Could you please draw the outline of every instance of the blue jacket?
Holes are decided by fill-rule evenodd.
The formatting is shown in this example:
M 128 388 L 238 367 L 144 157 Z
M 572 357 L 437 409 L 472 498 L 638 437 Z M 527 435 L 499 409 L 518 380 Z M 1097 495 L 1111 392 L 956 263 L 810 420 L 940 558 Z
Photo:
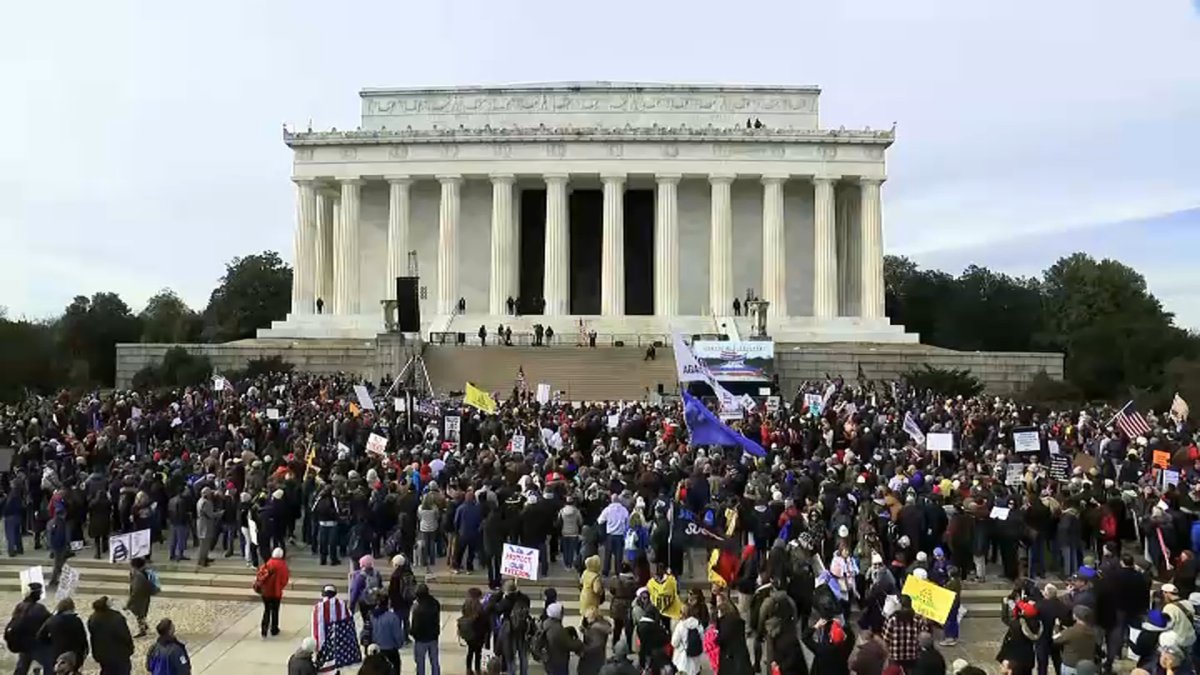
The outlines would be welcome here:
M 180 642 L 174 639 L 159 638 L 149 651 L 146 658 L 146 669 L 152 675 L 191 675 L 191 663 L 185 646 Z
M 1191 531 L 1191 547 L 1193 552 L 1200 556 L 1200 520 L 1192 522 Z
M 371 634 L 372 640 L 382 650 L 400 649 L 403 639 L 403 634 L 399 617 L 394 611 L 389 609 L 373 616 L 371 624 Z
M 466 501 L 458 507 L 455 516 L 455 526 L 461 537 L 468 539 L 475 539 L 480 535 L 483 518 L 482 508 L 477 501 Z

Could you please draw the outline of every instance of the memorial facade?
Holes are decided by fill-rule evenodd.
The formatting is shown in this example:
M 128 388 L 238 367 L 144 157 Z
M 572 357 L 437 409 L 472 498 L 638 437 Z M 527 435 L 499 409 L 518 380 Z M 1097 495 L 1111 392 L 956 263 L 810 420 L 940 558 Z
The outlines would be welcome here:
M 288 318 L 260 331 L 260 337 L 370 337 L 384 329 L 383 302 L 396 297 L 396 276 L 417 276 L 423 331 L 473 331 L 479 322 L 539 321 L 563 327 L 582 318 L 602 332 L 700 331 L 743 321 L 734 317 L 734 301 L 754 296 L 767 302 L 767 329 L 777 340 L 916 342 L 884 315 L 882 189 L 894 130 L 822 129 L 818 116 L 819 90 L 813 87 L 565 83 L 540 85 L 363 90 L 361 126 L 352 131 L 287 131 L 297 195 L 293 305 Z

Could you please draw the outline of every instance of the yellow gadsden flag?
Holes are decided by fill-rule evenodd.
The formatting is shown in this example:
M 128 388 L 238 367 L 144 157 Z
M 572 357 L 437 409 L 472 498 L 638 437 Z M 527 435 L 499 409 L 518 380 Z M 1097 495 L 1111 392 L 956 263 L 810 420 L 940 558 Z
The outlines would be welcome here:
M 495 414 L 497 410 L 497 406 L 495 402 L 488 393 L 467 382 L 465 386 L 464 403 L 474 407 L 486 413 Z

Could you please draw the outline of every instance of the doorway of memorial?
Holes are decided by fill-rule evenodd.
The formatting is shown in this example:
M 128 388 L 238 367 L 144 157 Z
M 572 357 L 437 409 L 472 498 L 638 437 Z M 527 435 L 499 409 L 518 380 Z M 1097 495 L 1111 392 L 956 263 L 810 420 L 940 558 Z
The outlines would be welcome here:
M 521 315 L 543 314 L 541 301 L 543 297 L 544 281 L 545 225 L 546 209 L 546 189 L 527 189 L 519 192 L 519 257 L 519 286 L 518 310 Z
M 647 189 L 625 191 L 623 207 L 624 233 L 625 299 L 625 315 L 654 315 L 654 285 L 655 263 L 654 227 L 655 207 L 654 191 Z
M 601 266 L 603 223 L 603 193 L 599 190 L 574 189 L 570 194 L 568 203 L 569 225 L 569 313 L 576 315 L 599 315 L 601 307 Z

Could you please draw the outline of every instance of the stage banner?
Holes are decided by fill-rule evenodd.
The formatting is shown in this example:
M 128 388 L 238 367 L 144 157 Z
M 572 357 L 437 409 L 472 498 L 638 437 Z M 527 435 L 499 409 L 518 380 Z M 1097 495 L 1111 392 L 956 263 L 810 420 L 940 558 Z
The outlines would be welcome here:
M 718 381 L 740 382 L 756 382 L 771 381 L 774 371 L 774 343 L 770 341 L 698 341 L 691 346 L 695 357 L 706 370 Z

